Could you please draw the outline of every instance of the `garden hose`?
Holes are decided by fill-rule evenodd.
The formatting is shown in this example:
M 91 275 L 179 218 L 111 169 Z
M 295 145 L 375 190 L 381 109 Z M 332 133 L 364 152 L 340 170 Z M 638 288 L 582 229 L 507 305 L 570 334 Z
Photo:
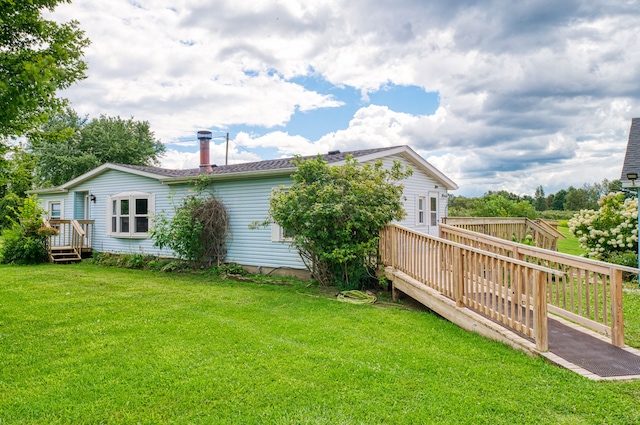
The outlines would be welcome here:
M 337 294 L 337 300 L 342 302 L 346 302 L 356 304 L 374 304 L 377 300 L 376 296 L 372 294 L 371 295 L 358 290 L 350 290 L 348 291 L 343 291 Z

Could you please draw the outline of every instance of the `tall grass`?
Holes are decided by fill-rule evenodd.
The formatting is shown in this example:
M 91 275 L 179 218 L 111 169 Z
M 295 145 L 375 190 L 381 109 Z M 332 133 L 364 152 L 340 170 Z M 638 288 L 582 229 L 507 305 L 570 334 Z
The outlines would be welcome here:
M 121 269 L 82 264 L 65 266 L 46 265 L 29 267 L 0 267 L 0 423 L 17 424 L 106 423 L 253 424 L 448 424 L 628 424 L 640 422 L 640 382 L 592 382 L 573 373 L 465 331 L 435 315 L 421 311 L 411 311 L 391 305 L 361 306 L 340 303 L 305 283 L 281 285 L 223 280 L 218 278 Z

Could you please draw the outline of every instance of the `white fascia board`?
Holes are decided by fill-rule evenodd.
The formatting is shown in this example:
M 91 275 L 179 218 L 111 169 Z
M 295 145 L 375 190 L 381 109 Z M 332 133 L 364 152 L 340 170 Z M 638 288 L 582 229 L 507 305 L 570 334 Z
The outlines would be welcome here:
M 361 163 L 372 161 L 394 155 L 401 155 L 422 169 L 425 173 L 433 176 L 444 186 L 449 190 L 454 190 L 458 189 L 457 184 L 428 162 L 407 145 L 395 148 L 355 158 Z M 347 161 L 341 160 L 343 161 L 332 162 L 330 165 L 342 165 Z
M 68 189 L 86 181 L 100 174 L 109 170 L 115 170 L 127 173 L 160 180 L 165 177 L 157 174 L 118 165 L 109 163 L 106 163 L 89 171 L 74 179 L 60 186 L 61 189 Z
M 61 194 L 66 193 L 69 191 L 64 189 L 60 189 L 60 187 L 49 187 L 51 188 L 34 189 L 26 191 L 27 194 L 34 194 L 38 195 L 51 194 Z

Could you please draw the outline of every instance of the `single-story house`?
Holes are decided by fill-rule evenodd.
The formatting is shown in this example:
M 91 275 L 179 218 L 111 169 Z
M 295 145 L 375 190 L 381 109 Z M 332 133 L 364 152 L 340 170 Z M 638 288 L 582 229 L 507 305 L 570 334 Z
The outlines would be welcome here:
M 60 186 L 32 191 L 38 198 L 51 219 L 92 220 L 91 248 L 97 252 L 138 253 L 172 257 L 172 251 L 155 248 L 149 232 L 153 216 L 160 213 L 170 216 L 182 198 L 193 193 L 193 179 L 203 173 L 211 176 L 214 195 L 227 207 L 230 221 L 230 237 L 227 247 L 227 262 L 240 264 L 251 269 L 305 269 L 296 250 L 286 241 L 279 226 L 272 224 L 269 228 L 250 229 L 250 223 L 263 220 L 267 217 L 270 195 L 275 187 L 291 185 L 291 174 L 296 171 L 289 158 L 220 166 L 209 165 L 209 144 L 210 132 L 199 132 L 201 167 L 194 169 L 180 170 L 106 163 Z M 404 181 L 405 208 L 408 216 L 400 223 L 411 228 L 436 235 L 441 218 L 447 214 L 448 191 L 457 189 L 457 185 L 408 146 L 396 146 L 347 152 L 333 151 L 321 156 L 331 165 L 342 165 L 347 155 L 351 155 L 361 163 L 370 163 L 380 159 L 389 168 L 395 159 L 413 169 L 413 175 Z

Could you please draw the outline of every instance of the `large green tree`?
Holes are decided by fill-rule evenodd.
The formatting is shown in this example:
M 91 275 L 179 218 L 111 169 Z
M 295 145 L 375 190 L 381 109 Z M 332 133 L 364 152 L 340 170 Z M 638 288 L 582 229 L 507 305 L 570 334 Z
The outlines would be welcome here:
M 373 274 L 378 250 L 379 232 L 389 221 L 402 219 L 405 214 L 402 202 L 403 187 L 399 182 L 411 174 L 411 170 L 404 169 L 399 162 L 395 162 L 391 170 L 383 169 L 381 160 L 373 164 L 360 165 L 355 159 L 348 156 L 343 166 L 330 166 L 320 156 L 304 161 L 298 158 L 293 162 L 298 168 L 293 176 L 293 184 L 288 188 L 277 191 L 271 197 L 270 218 L 283 228 L 317 280 L 326 285 L 336 284 L 344 289 L 363 288 Z
M 29 148 L 36 156 L 38 177 L 40 185 L 59 185 L 76 177 L 106 162 L 136 165 L 156 165 L 159 161 L 159 157 L 165 150 L 164 145 L 154 137 L 148 122 L 105 116 L 90 120 L 81 117 L 70 108 L 66 108 L 63 112 L 55 115 L 37 131 L 29 134 Z
M 21 135 L 44 122 L 52 111 L 58 110 L 65 104 L 65 100 L 57 97 L 57 91 L 68 87 L 75 82 L 85 77 L 86 63 L 82 60 L 83 50 L 89 43 L 75 21 L 64 23 L 57 23 L 42 17 L 42 9 L 52 10 L 59 4 L 70 0 L 0 0 L 0 144 L 6 144 L 6 138 Z

